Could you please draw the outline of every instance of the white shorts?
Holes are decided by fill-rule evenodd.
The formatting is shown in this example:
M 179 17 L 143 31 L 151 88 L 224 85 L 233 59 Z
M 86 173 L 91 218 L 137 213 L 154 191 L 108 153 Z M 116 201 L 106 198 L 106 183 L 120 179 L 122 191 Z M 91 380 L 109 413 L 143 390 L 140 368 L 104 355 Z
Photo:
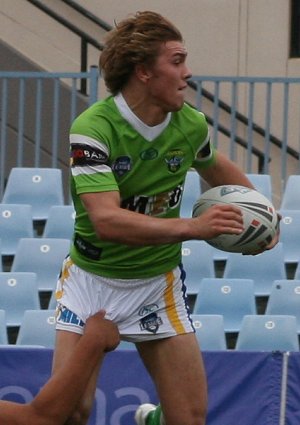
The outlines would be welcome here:
M 133 342 L 164 338 L 185 333 L 194 332 L 187 303 L 184 284 L 181 278 L 181 271 L 179 266 L 172 271 L 154 278 L 140 279 L 113 279 L 99 276 L 85 271 L 76 266 L 68 257 L 64 262 L 61 275 L 57 285 L 56 296 L 58 303 L 57 325 L 56 329 L 70 331 L 82 334 L 86 319 L 103 308 L 106 312 L 106 316 L 117 324 L 122 339 Z

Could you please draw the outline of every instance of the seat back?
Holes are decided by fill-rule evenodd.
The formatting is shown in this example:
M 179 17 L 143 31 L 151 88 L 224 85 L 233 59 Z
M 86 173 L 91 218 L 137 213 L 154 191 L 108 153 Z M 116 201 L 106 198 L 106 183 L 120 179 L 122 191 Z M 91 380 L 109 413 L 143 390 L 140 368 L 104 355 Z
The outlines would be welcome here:
M 201 281 L 198 293 L 196 297 L 193 313 L 196 314 L 218 314 L 223 316 L 225 332 L 238 332 L 244 315 L 257 314 L 254 290 L 254 284 L 253 280 L 249 279 L 206 278 Z
M 297 321 L 297 330 L 300 335 L 300 279 L 296 280 L 297 279 L 288 279 L 284 280 L 275 280 L 272 287 L 271 292 L 267 301 L 265 314 L 287 315 L 291 315 L 296 317 Z
M 249 178 L 249 179 L 257 191 L 264 195 L 264 196 L 272 202 L 272 178 L 270 174 L 263 174 L 249 173 L 245 175 Z
M 33 272 L 37 274 L 37 282 L 39 291 L 52 291 L 55 287 L 61 269 L 62 263 L 69 251 L 70 247 L 70 240 L 66 239 L 46 238 L 22 238 L 19 242 L 16 253 L 12 262 L 11 271 L 18 272 L 22 271 Z
M 195 334 L 201 349 L 202 350 L 225 350 L 227 349 L 223 317 L 222 315 L 213 314 L 209 315 L 201 314 L 192 314 L 191 317 L 195 331 Z
M 297 330 L 297 322 L 295 316 L 285 315 L 246 315 L 243 319 L 240 331 L 237 338 L 236 345 L 236 350 L 257 351 L 299 351 L 299 344 Z
M 33 218 L 32 211 L 32 207 L 29 205 L 23 204 L 5 204 L 1 203 L 0 206 L 0 232 L 2 243 L 2 255 L 14 256 L 18 243 L 20 238 L 30 238 L 34 237 Z
M 203 241 L 193 240 L 188 241 L 184 241 L 182 244 L 182 262 L 184 269 L 186 273 L 185 283 L 187 290 L 187 295 L 197 294 L 198 292 L 201 280 L 206 277 L 215 277 L 215 269 L 214 264 L 213 251 L 212 247 Z
M 192 216 L 192 212 L 194 203 L 198 200 L 201 194 L 200 177 L 197 172 L 193 170 L 189 170 L 186 176 L 183 193 L 182 198 L 180 215 L 187 218 Z
M 6 311 L 2 309 L 0 309 L 0 345 L 7 345 L 8 343 L 8 339 L 6 323 Z
M 223 277 L 227 279 L 236 278 L 243 278 L 252 279 L 254 282 L 254 291 L 256 296 L 269 296 L 274 279 L 285 279 L 287 278 L 284 260 L 284 256 L 282 244 L 278 243 L 273 249 L 264 252 L 255 256 L 229 253 L 224 270 Z
M 43 346 L 47 348 L 54 348 L 55 340 L 55 327 L 56 321 L 55 314 L 55 310 L 27 310 L 24 314 L 19 331 L 16 342 L 17 345 L 34 345 Z
M 283 191 L 281 204 L 280 206 L 280 210 L 300 210 L 300 194 L 299 190 L 300 184 L 300 175 L 290 175 L 287 180 Z
M 58 206 L 52 206 L 49 211 L 49 215 L 44 227 L 43 236 L 45 238 L 59 238 L 70 239 L 72 238 L 74 229 L 75 213 L 74 207 L 70 205 L 62 205 Z
M 48 216 L 50 206 L 55 205 L 63 205 L 64 203 L 62 175 L 62 170 L 55 168 L 40 168 L 34 167 L 30 168 L 22 167 L 13 167 L 10 172 L 1 203 L 20 204 L 28 204 L 32 206 L 33 220 L 45 220 Z
M 282 215 L 282 219 L 280 223 L 280 242 L 283 244 L 284 258 L 285 263 L 298 263 L 300 260 L 300 256 L 299 243 L 297 235 L 300 236 L 300 209 L 298 210 L 280 210 L 280 214 Z
M 6 312 L 6 326 L 20 326 L 25 310 L 30 309 L 40 309 L 40 302 L 37 284 L 37 277 L 35 273 L 27 272 L 0 272 L 0 309 L 4 309 Z

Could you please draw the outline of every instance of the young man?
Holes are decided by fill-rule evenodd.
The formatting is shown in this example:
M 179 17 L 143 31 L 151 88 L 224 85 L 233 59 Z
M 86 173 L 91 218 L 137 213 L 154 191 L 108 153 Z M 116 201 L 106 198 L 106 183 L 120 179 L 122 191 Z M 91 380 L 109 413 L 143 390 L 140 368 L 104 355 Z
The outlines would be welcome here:
M 186 173 L 193 166 L 211 186 L 223 184 L 237 184 L 253 187 L 237 166 L 212 147 L 204 115 L 184 103 L 184 93 L 191 73 L 186 64 L 187 52 L 180 33 L 174 25 L 157 13 L 145 11 L 123 20 L 108 34 L 105 46 L 100 58 L 100 68 L 112 96 L 91 106 L 76 119 L 71 128 L 71 188 L 76 214 L 74 240 L 70 256 L 65 262 L 57 291 L 60 313 L 57 324 L 57 342 L 54 361 L 54 371 L 65 364 L 81 336 L 84 321 L 99 308 L 105 308 L 108 317 L 117 324 L 122 338 L 136 343 L 140 355 L 155 384 L 161 404 L 157 409 L 151 405 L 143 405 L 137 410 L 135 419 L 138 425 L 204 425 L 207 405 L 206 377 L 201 356 L 189 315 L 181 265 L 181 242 L 190 239 L 206 240 L 222 233 L 239 234 L 243 229 L 242 211 L 232 206 L 214 206 L 198 218 L 179 218 L 180 204 Z M 95 370 L 77 411 L 65 424 L 71 425 L 83 425 L 87 422 L 93 401 L 99 366 Z
M 0 421 L 1 425 L 63 425 L 73 412 L 77 404 L 83 395 L 87 384 L 96 366 L 102 362 L 105 352 L 113 350 L 119 344 L 119 334 L 116 326 L 109 320 L 104 319 L 105 312 L 102 311 L 92 316 L 87 319 L 82 338 L 78 342 L 68 360 L 68 362 L 58 373 L 54 374 L 41 390 L 31 403 L 22 404 L 6 401 L 0 401 Z

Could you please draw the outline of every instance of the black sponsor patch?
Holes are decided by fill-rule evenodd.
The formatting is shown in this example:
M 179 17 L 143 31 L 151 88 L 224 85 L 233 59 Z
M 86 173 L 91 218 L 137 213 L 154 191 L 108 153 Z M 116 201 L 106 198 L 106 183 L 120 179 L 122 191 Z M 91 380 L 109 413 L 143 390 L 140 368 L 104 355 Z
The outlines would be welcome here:
M 81 236 L 76 233 L 75 236 L 74 241 L 74 245 L 79 253 L 86 257 L 91 259 L 94 260 L 99 260 L 101 256 L 102 249 L 99 248 L 84 240 Z
M 108 155 L 103 151 L 99 148 L 97 148 L 84 144 L 79 144 L 71 144 L 71 149 L 70 153 L 71 159 L 71 166 L 87 166 L 98 165 L 107 163 Z

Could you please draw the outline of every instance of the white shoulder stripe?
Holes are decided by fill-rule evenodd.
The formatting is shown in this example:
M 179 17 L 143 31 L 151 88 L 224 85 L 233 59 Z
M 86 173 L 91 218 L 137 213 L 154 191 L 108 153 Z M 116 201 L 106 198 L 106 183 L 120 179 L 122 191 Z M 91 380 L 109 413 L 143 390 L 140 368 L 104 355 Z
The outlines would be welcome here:
M 110 167 L 106 165 L 101 165 L 97 166 L 82 166 L 72 167 L 71 170 L 72 176 L 76 176 L 86 174 L 84 175 L 89 175 L 99 173 L 107 173 L 112 171 Z
M 70 134 L 70 143 L 75 144 L 83 144 L 99 149 L 99 148 L 108 155 L 109 155 L 109 150 L 106 144 L 105 144 L 98 140 L 91 138 L 91 137 L 79 134 Z

